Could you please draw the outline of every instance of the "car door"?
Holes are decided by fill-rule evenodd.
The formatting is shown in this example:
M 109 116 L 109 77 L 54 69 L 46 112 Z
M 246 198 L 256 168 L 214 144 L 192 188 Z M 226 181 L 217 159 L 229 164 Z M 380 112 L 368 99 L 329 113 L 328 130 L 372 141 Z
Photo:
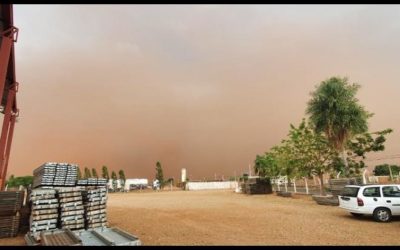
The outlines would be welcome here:
M 362 192 L 362 198 L 364 205 L 365 208 L 372 214 L 375 208 L 381 205 L 383 200 L 382 200 L 380 187 L 378 186 L 374 186 L 370 187 L 365 187 L 363 191 Z
M 347 186 L 341 191 L 341 195 L 339 197 L 338 195 L 339 201 L 339 205 L 341 208 L 353 210 L 356 209 L 358 209 L 357 200 L 357 195 L 360 188 L 361 187 L 351 186 Z
M 400 215 L 400 189 L 398 185 L 384 185 L 382 187 L 383 203 L 388 207 L 391 209 L 392 215 Z

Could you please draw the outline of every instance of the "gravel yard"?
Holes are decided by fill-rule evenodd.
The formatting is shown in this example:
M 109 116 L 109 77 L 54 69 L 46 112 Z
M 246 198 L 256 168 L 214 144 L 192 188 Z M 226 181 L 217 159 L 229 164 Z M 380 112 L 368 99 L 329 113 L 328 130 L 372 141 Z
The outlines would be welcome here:
M 371 217 L 357 219 L 338 207 L 317 205 L 310 197 L 298 195 L 292 198 L 285 198 L 274 195 L 247 195 L 235 193 L 231 191 L 165 191 L 159 192 L 148 191 L 144 192 L 118 193 L 110 193 L 107 210 L 109 221 L 109 225 L 118 227 L 139 237 L 144 245 L 400 245 L 400 218 L 395 218 L 391 223 L 378 223 L 373 221 Z M 24 245 L 23 236 L 9 239 L 0 239 L 0 245 Z

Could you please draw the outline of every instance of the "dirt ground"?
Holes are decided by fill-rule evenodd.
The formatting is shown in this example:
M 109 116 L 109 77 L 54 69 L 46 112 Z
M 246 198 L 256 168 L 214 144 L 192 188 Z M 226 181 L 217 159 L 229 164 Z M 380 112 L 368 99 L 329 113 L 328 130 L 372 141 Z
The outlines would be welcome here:
M 118 227 L 139 237 L 143 245 L 400 245 L 400 218 L 395 218 L 391 223 L 378 223 L 373 221 L 371 217 L 357 219 L 338 207 L 317 205 L 310 197 L 300 195 L 293 198 L 286 198 L 273 195 L 248 195 L 235 193 L 231 191 L 150 191 L 145 192 L 117 193 L 109 194 L 108 211 L 109 226 Z M 0 245 L 24 245 L 23 236 L 10 239 L 0 239 Z

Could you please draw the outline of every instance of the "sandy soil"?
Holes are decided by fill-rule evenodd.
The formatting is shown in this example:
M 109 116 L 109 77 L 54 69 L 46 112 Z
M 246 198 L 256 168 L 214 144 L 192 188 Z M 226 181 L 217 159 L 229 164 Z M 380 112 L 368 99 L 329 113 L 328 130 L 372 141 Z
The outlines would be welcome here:
M 317 205 L 310 197 L 300 195 L 293 198 L 278 197 L 274 195 L 254 195 L 250 196 L 229 191 L 169 191 L 155 192 L 120 193 L 110 194 L 107 211 L 110 227 L 118 227 L 139 237 L 144 245 L 400 245 L 399 237 L 400 218 L 396 218 L 390 223 L 378 223 L 373 221 L 371 217 L 357 219 L 338 207 Z M 21 236 L 10 239 L 0 239 L 0 245 L 24 245 L 24 240 Z

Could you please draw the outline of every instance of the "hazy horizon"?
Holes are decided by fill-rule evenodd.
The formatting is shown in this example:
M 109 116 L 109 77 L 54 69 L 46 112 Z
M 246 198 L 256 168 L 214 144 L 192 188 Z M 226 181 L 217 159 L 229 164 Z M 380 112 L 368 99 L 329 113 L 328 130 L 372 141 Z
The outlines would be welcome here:
M 246 172 L 256 155 L 267 151 L 287 136 L 290 123 L 299 124 L 305 115 L 306 104 L 316 85 L 332 76 L 347 76 L 350 82 L 357 82 L 362 86 L 357 95 L 361 105 L 376 115 L 369 119 L 370 132 L 390 128 L 395 131 L 387 136 L 386 151 L 376 154 L 368 154 L 366 163 L 371 167 L 382 162 L 399 164 L 400 158 L 373 160 L 400 155 L 400 111 L 394 104 L 400 91 L 398 68 L 400 36 L 400 6 L 396 5 L 22 5 L 14 4 L 14 25 L 19 28 L 18 41 L 15 45 L 16 61 L 16 79 L 21 84 L 17 95 L 20 114 L 15 130 L 7 175 L 32 175 L 33 169 L 48 161 L 77 163 L 81 167 L 95 168 L 101 174 L 101 166 L 106 165 L 112 170 L 124 169 L 127 178 L 154 178 L 156 161 L 162 162 L 165 177 L 180 178 L 180 168 L 186 168 L 190 179 L 214 178 L 214 174 L 227 177 Z

